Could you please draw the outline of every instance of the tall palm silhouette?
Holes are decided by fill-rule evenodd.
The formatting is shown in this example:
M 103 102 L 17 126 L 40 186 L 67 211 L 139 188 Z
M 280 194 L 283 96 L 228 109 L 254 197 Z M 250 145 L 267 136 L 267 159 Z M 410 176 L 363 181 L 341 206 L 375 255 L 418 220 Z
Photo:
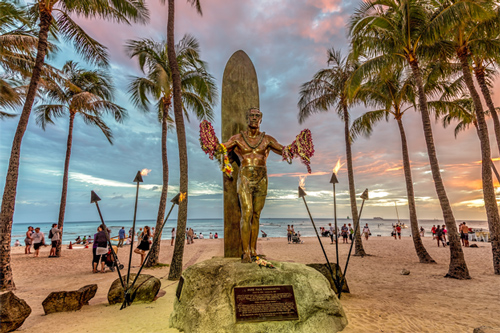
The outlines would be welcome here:
M 149 39 L 129 40 L 126 47 L 129 56 L 138 60 L 144 76 L 134 78 L 128 87 L 133 103 L 144 111 L 149 111 L 151 107 L 151 102 L 155 102 L 154 108 L 157 113 L 162 128 L 161 141 L 161 147 L 163 183 L 156 223 L 156 231 L 160 230 L 164 218 L 167 199 L 169 174 L 167 152 L 167 134 L 169 125 L 173 122 L 170 113 L 172 106 L 172 97 L 173 93 L 172 76 L 168 61 L 167 46 L 165 42 L 159 42 Z M 175 50 L 181 78 L 182 100 L 184 111 L 192 110 L 198 119 L 213 120 L 212 108 L 217 98 L 217 90 L 214 78 L 208 73 L 206 63 L 200 59 L 199 44 L 194 37 L 187 35 L 177 43 Z M 150 267 L 158 264 L 158 260 L 160 248 L 160 242 L 150 249 L 150 254 L 145 266 Z

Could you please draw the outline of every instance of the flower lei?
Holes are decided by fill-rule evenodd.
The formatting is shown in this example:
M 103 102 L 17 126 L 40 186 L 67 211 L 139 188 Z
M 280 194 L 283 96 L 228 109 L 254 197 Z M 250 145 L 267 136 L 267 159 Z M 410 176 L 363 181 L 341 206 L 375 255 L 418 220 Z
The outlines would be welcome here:
M 283 148 L 282 153 L 282 158 L 290 164 L 292 163 L 292 159 L 296 157 L 300 157 L 302 162 L 306 165 L 309 174 L 311 173 L 310 162 L 311 157 L 314 155 L 314 148 L 313 141 L 311 133 L 309 129 L 301 130 L 301 134 L 297 135 L 295 141 L 291 144 Z
M 263 267 L 274 269 L 275 267 L 269 262 L 262 259 L 257 256 L 255 262 L 256 263 L 262 268 Z
M 202 150 L 207 154 L 208 154 L 210 159 L 213 160 L 215 156 L 219 163 L 220 168 L 228 177 L 232 177 L 233 169 L 229 161 L 226 147 L 222 144 L 220 144 L 218 139 L 215 134 L 213 127 L 209 121 L 203 120 L 200 124 L 200 142 Z

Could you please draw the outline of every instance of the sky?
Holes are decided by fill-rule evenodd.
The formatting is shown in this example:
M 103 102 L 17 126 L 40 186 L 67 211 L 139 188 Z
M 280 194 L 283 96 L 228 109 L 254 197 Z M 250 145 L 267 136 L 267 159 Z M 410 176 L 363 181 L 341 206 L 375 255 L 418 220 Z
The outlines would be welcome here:
M 283 145 L 290 144 L 303 128 L 311 129 L 316 151 L 311 164 L 312 172 L 306 179 L 307 202 L 314 218 L 333 218 L 333 193 L 330 181 L 332 170 L 338 160 L 345 163 L 345 149 L 343 123 L 333 111 L 313 115 L 300 125 L 297 119 L 300 86 L 311 79 L 318 70 L 327 67 L 327 50 L 333 47 L 346 53 L 348 49 L 346 25 L 360 1 L 321 0 L 262 0 L 230 1 L 220 0 L 202 1 L 203 17 L 184 1 L 178 0 L 176 4 L 176 42 L 185 34 L 191 34 L 199 41 L 202 59 L 208 63 L 210 73 L 215 77 L 220 94 L 225 65 L 233 53 L 241 49 L 247 53 L 255 66 L 259 83 L 260 107 L 264 115 L 261 130 L 273 136 Z M 151 169 L 140 186 L 137 219 L 156 219 L 162 181 L 161 168 L 161 127 L 154 113 L 146 114 L 138 110 L 131 104 L 127 90 L 131 77 L 141 75 L 137 62 L 124 53 L 125 42 L 130 39 L 151 38 L 158 40 L 166 39 L 167 8 L 157 0 L 148 3 L 151 19 L 148 25 L 120 25 L 105 21 L 76 19 L 90 35 L 108 48 L 111 62 L 110 70 L 116 87 L 115 102 L 128 110 L 129 118 L 121 125 L 109 118 L 105 118 L 114 135 L 114 145 L 110 145 L 98 129 L 85 125 L 80 118 L 75 121 L 65 221 L 98 221 L 97 211 L 90 203 L 90 191 L 94 190 L 101 198 L 100 207 L 106 220 L 129 220 L 133 219 L 136 185 L 133 180 L 138 170 Z M 61 191 L 68 125 L 68 119 L 61 118 L 44 130 L 37 125 L 33 114 L 23 140 L 14 222 L 44 222 L 57 221 Z M 399 131 L 394 118 L 376 125 L 371 137 L 359 137 L 352 146 L 356 189 L 357 195 L 368 187 L 370 199 L 364 204 L 363 217 L 396 218 L 396 204 L 400 218 L 409 218 L 402 162 Z M 482 195 L 479 139 L 473 128 L 454 136 L 453 124 L 445 129 L 439 121 L 433 124 L 435 144 L 443 178 L 456 220 L 486 220 Z M 193 115 L 186 127 L 189 170 L 188 218 L 221 218 L 223 213 L 222 176 L 217 164 L 204 154 L 199 145 L 199 122 Z M 408 140 L 418 215 L 419 219 L 443 219 L 429 167 L 420 115 L 411 109 L 403 119 Z M 305 166 L 295 159 L 291 166 L 272 153 L 268 159 L 269 191 L 262 218 L 284 218 L 307 217 L 305 207 L 296 196 L 299 176 L 307 174 Z M 10 149 L 17 123 L 15 118 L 0 122 L 0 188 L 4 188 Z M 172 131 L 168 133 L 169 200 L 178 192 L 179 169 L 176 133 Z M 351 216 L 345 165 L 337 173 L 339 182 L 336 186 L 337 211 L 339 217 Z M 70 46 L 62 44 L 60 52 L 47 62 L 60 67 L 68 60 L 77 60 L 83 67 L 91 68 Z M 220 99 L 215 108 L 214 128 L 220 139 Z M 353 119 L 370 109 L 358 106 L 351 110 Z M 494 158 L 498 155 L 493 135 L 489 135 Z M 500 105 L 500 94 L 493 94 L 495 105 Z M 493 125 L 489 119 L 490 134 Z

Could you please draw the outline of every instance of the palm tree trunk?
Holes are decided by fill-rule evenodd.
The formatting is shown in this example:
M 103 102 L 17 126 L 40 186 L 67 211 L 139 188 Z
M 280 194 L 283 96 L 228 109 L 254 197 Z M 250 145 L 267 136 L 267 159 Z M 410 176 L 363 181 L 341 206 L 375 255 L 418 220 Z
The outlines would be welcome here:
M 160 232 L 160 233 L 157 237 L 155 234 L 155 238 L 158 238 L 158 242 L 151 247 L 149 256 L 148 260 L 145 265 L 145 267 L 151 267 L 157 265 L 159 262 L 160 244 L 161 236 L 161 231 L 165 213 L 167 199 L 168 189 L 169 174 L 167 152 L 167 122 L 168 106 L 165 106 L 162 119 L 162 142 L 161 146 L 163 173 L 163 184 L 159 206 L 156 224 L 156 233 Z
M 183 259 L 185 231 L 187 218 L 187 202 L 188 180 L 188 168 L 186 139 L 181 94 L 181 86 L 180 75 L 175 53 L 174 28 L 175 0 L 168 0 L 168 13 L 167 36 L 167 43 L 169 66 L 172 72 L 173 91 L 174 103 L 174 112 L 179 152 L 180 178 L 180 193 L 187 196 L 179 204 L 177 224 L 177 230 L 174 249 L 168 279 L 171 280 L 178 280 L 182 273 L 182 263 Z
M 356 194 L 355 189 L 353 168 L 351 147 L 351 143 L 349 127 L 349 114 L 347 108 L 345 104 L 343 104 L 344 119 L 345 131 L 346 155 L 348 173 L 349 191 L 351 207 L 351 211 L 354 227 L 356 231 L 354 235 L 355 247 L 355 256 L 365 256 L 366 254 L 362 242 L 361 234 L 359 226 L 359 220 L 356 202 Z
M 399 128 L 401 137 L 403 161 L 404 171 L 406 184 L 409 212 L 413 243 L 420 263 L 436 263 L 428 253 L 425 248 L 422 242 L 419 231 L 415 200 L 411 170 L 407 142 L 405 132 L 401 118 L 396 118 Z
M 69 131 L 68 130 L 67 147 L 64 168 L 62 190 L 60 206 L 58 222 L 58 229 L 63 229 L 66 204 L 68 183 L 69 170 L 70 156 L 71 158 L 72 140 L 73 132 L 75 113 L 70 110 Z M 61 249 L 62 245 L 62 232 L 59 243 L 56 249 L 56 256 L 60 257 Z
M 19 164 L 22 139 L 26 130 L 32 107 L 37 91 L 47 50 L 47 38 L 50 26 L 52 21 L 52 17 L 49 10 L 45 11 L 42 10 L 40 16 L 40 29 L 38 39 L 37 54 L 24 106 L 19 121 L 13 141 L 2 201 L 0 219 L 0 291 L 15 290 L 15 284 L 13 280 L 10 251 L 11 234 L 19 172 Z M 39 6 L 43 7 L 43 3 Z
M 478 126 L 478 132 L 481 146 L 482 168 L 482 176 L 483 194 L 490 233 L 493 257 L 493 265 L 495 274 L 500 275 L 500 216 L 498 210 L 492 176 L 491 163 L 491 156 L 488 131 L 486 122 L 481 102 L 480 97 L 474 85 L 472 74 L 471 75 L 468 59 L 468 51 L 465 49 L 457 52 L 459 58 L 461 63 L 465 81 L 473 99 L 475 112 Z
M 459 279 L 469 279 L 470 275 L 465 261 L 463 251 L 461 246 L 457 227 L 441 176 L 433 138 L 431 123 L 427 106 L 427 101 L 423 86 L 422 78 L 418 62 L 415 58 L 409 61 L 415 80 L 418 90 L 419 107 L 422 119 L 424 133 L 431 170 L 435 187 L 442 211 L 445 224 L 448 230 L 448 235 L 450 247 L 450 261 L 448 273 L 444 276 Z
M 475 76 L 479 84 L 482 93 L 491 115 L 493 120 L 495 137 L 496 137 L 497 145 L 500 154 L 500 123 L 498 115 L 495 109 L 495 107 L 491 97 L 491 94 L 488 88 L 485 77 L 484 68 L 482 65 L 475 65 L 474 70 Z

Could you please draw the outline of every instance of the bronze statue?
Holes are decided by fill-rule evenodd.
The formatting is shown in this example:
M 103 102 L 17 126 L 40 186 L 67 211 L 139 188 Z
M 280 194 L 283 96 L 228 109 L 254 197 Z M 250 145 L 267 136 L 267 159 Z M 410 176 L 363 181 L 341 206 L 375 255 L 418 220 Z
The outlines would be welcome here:
M 240 223 L 243 252 L 242 262 L 252 262 L 252 257 L 257 256 L 256 248 L 259 231 L 259 221 L 261 212 L 265 204 L 268 183 L 266 161 L 270 151 L 282 156 L 283 146 L 276 141 L 273 137 L 259 130 L 262 119 L 262 112 L 257 108 L 252 108 L 247 111 L 247 119 L 248 129 L 233 136 L 224 144 L 228 152 L 234 151 L 240 162 L 240 166 L 237 187 L 237 191 L 240 202 L 241 210 L 241 219 Z

